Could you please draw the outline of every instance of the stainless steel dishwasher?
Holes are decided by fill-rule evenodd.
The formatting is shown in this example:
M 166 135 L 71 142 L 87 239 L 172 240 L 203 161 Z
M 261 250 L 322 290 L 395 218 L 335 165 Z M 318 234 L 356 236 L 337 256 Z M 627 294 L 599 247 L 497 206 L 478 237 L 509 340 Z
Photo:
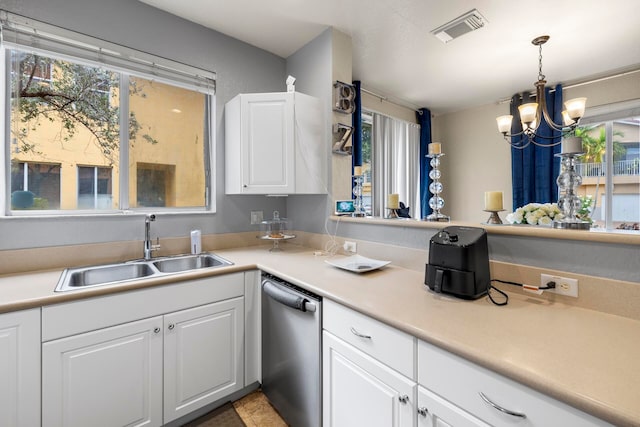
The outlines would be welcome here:
M 269 274 L 262 273 L 262 389 L 270 402 L 291 427 L 321 427 L 321 413 L 322 384 L 321 371 L 321 313 L 322 299 L 318 296 Z

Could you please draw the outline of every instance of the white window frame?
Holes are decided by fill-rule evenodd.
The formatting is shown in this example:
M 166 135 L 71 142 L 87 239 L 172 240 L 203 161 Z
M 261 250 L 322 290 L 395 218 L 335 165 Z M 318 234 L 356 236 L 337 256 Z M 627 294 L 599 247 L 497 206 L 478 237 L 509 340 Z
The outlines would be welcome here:
M 216 73 L 187 65 L 63 29 L 6 12 L 0 10 L 0 78 L 5 81 L 0 86 L 0 135 L 4 136 L 0 154 L 0 216 L 58 216 L 81 215 L 93 216 L 148 211 L 171 213 L 199 212 L 216 213 L 216 133 L 214 128 L 216 112 Z M 175 207 L 131 208 L 129 204 L 129 171 L 127 167 L 120 168 L 119 179 L 119 209 L 105 210 L 11 210 L 10 197 L 10 103 L 8 91 L 10 87 L 10 71 L 8 49 L 18 49 L 36 52 L 51 57 L 91 66 L 103 67 L 121 74 L 120 90 L 120 164 L 128 165 L 128 146 L 129 77 L 138 77 L 204 93 L 207 101 L 207 114 L 204 125 L 205 139 L 209 142 L 204 147 L 206 192 L 204 207 Z

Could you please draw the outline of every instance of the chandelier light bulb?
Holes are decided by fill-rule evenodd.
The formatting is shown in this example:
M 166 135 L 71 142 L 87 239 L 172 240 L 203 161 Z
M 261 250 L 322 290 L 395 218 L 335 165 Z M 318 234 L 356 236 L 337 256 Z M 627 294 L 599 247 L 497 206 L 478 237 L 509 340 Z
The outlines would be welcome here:
M 518 108 L 520 114 L 520 118 L 522 123 L 528 125 L 535 121 L 538 105 L 537 103 L 529 103 L 525 104 L 521 104 Z
M 576 98 L 566 101 L 565 104 L 569 117 L 575 120 L 577 120 L 583 116 L 585 112 L 586 102 L 586 98 L 582 97 L 583 98 Z
M 510 131 L 513 118 L 513 116 L 511 115 L 504 115 L 496 118 L 497 123 L 499 131 L 500 132 L 504 134 Z
M 567 110 L 563 110 L 562 112 L 563 124 L 565 126 L 570 126 L 575 123 L 576 123 L 576 121 L 570 117 L 568 112 Z

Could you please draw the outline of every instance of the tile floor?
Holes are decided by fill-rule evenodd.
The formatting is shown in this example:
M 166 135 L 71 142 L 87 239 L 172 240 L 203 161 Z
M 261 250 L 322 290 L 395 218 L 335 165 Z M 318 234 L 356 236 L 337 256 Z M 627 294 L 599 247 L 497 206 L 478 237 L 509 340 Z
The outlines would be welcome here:
M 265 395 L 259 390 L 258 390 L 232 403 L 236 411 L 240 416 L 247 427 L 287 427 L 287 425 L 268 401 Z

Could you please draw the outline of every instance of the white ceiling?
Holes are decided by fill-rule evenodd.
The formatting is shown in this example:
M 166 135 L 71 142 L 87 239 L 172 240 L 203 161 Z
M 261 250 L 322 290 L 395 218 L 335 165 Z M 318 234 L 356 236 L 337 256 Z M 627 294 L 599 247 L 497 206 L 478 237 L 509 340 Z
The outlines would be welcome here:
M 313 39 L 328 27 L 333 27 L 350 36 L 353 44 L 353 79 L 361 81 L 364 88 L 411 106 L 429 108 L 436 114 L 459 110 L 508 98 L 514 93 L 531 89 L 538 76 L 538 48 L 530 43 L 536 36 L 547 34 L 552 36 L 543 49 L 543 70 L 549 85 L 559 83 L 569 84 L 640 67 L 640 0 L 585 1 L 581 0 L 539 0 L 532 2 L 505 0 L 184 0 L 141 0 L 148 4 L 251 44 L 285 58 Z M 485 27 L 444 44 L 429 32 L 475 7 L 489 21 Z

